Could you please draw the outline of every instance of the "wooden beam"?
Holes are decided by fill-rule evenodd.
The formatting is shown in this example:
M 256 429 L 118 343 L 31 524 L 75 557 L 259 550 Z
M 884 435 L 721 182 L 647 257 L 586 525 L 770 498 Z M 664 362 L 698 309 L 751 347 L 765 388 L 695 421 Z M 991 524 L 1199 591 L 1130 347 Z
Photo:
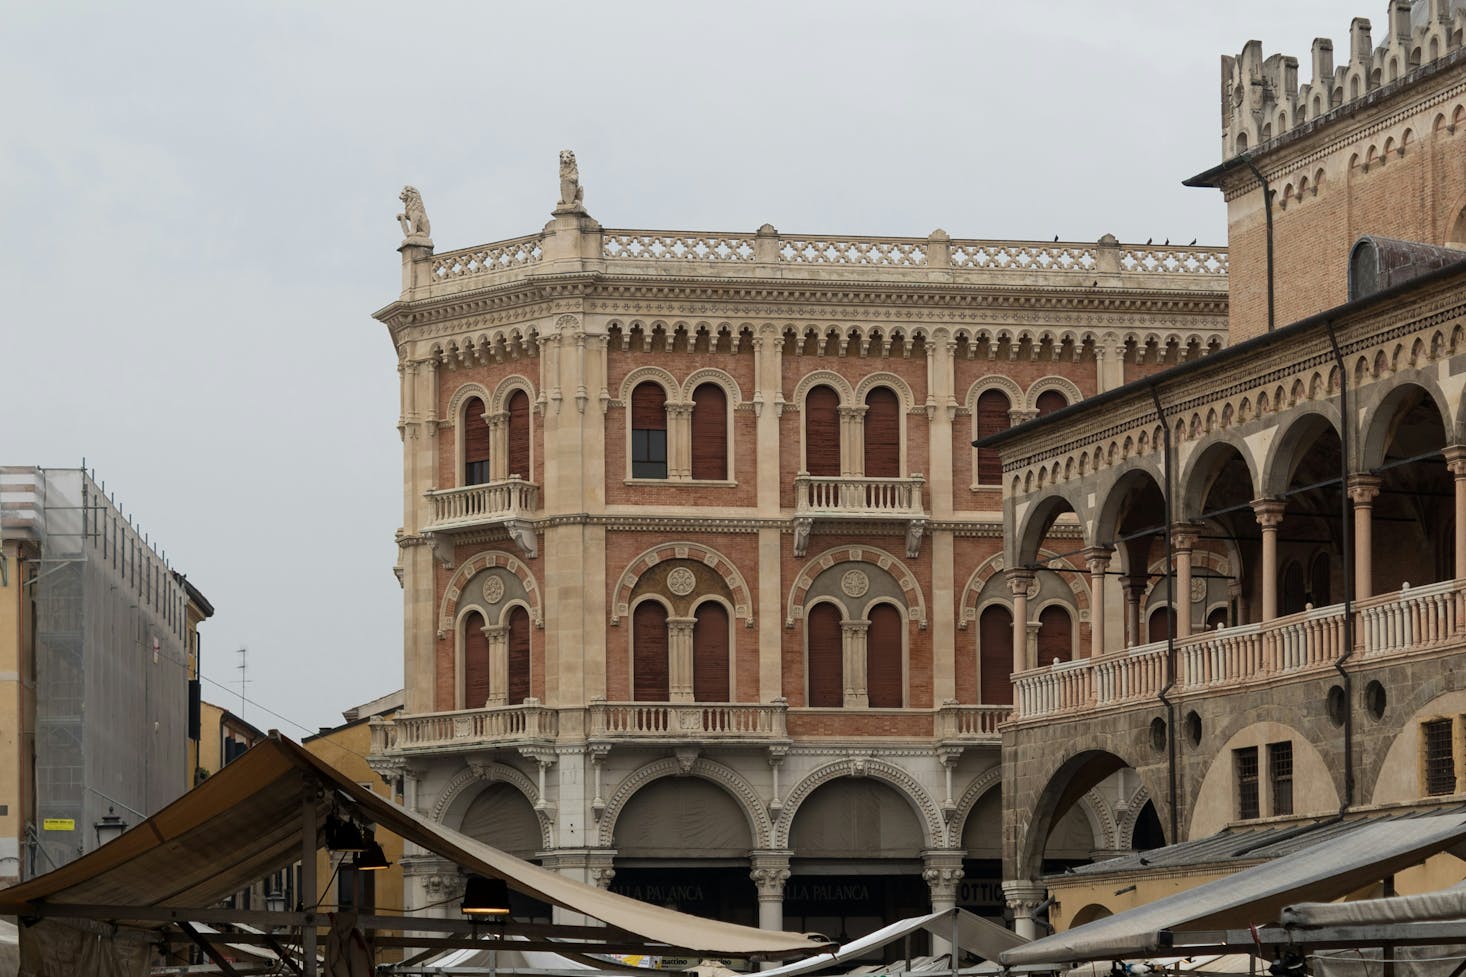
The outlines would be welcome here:
M 212 943 L 201 938 L 201 934 L 188 922 L 179 922 L 178 926 L 210 959 L 226 977 L 239 977 L 238 973 L 229 961 L 221 955 Z

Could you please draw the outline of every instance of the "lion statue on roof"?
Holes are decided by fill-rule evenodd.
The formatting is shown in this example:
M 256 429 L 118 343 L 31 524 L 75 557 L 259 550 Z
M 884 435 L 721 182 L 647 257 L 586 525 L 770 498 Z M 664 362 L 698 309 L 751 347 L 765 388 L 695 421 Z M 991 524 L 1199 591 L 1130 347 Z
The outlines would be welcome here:
M 430 225 L 420 192 L 414 186 L 406 185 L 398 196 L 404 207 L 403 212 L 396 215 L 403 232 L 405 240 L 412 243 L 427 242 L 430 236 Z
M 570 150 L 562 150 L 559 155 L 560 199 L 557 209 L 583 211 L 583 190 L 579 182 L 578 168 L 574 152 Z

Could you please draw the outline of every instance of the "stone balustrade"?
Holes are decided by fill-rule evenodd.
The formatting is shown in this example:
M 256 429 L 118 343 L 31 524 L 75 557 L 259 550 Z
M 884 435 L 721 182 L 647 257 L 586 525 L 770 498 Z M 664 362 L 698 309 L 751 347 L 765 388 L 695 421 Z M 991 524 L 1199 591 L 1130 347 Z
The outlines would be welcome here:
M 718 742 L 754 741 L 761 742 L 788 739 L 786 720 L 787 704 L 781 703 L 671 703 L 593 701 L 589 707 L 588 735 L 592 740 L 628 740 Z
M 801 474 L 795 477 L 795 516 L 910 519 L 925 517 L 922 491 L 925 479 L 919 474 L 904 478 L 829 477 Z
M 999 725 L 1009 719 L 1013 709 L 1006 705 L 962 705 L 948 702 L 938 709 L 936 720 L 936 737 L 943 742 L 976 743 L 1000 743 Z
M 729 232 L 611 229 L 588 225 L 580 229 L 580 244 L 572 250 L 584 270 L 626 270 L 680 275 L 745 273 L 779 277 L 823 277 L 838 269 L 913 276 L 925 282 L 933 271 L 956 281 L 1004 281 L 1035 274 L 1051 284 L 1073 278 L 1072 285 L 1089 287 L 1102 282 L 1096 276 L 1120 276 L 1102 284 L 1142 287 L 1159 276 L 1168 276 L 1173 287 L 1191 281 L 1204 290 L 1225 288 L 1229 259 L 1225 248 L 1122 245 L 1110 238 L 1098 243 L 973 240 L 953 240 L 941 231 L 926 237 L 827 235 L 784 235 L 767 226 L 756 232 Z M 490 285 L 548 271 L 553 262 L 543 233 L 431 255 L 427 284 L 457 289 L 467 285 Z
M 1344 605 L 1309 609 L 1267 622 L 1203 632 L 1175 640 L 1176 670 L 1175 698 L 1204 691 L 1214 691 L 1327 670 L 1343 656 L 1346 645 Z M 1090 709 L 1115 708 L 1156 698 L 1165 683 L 1166 642 L 1154 642 L 1091 659 L 1060 662 L 1014 674 L 1015 719 L 1026 720 Z M 1466 643 L 1466 580 L 1453 580 L 1381 595 L 1355 603 L 1354 655 L 1370 658 L 1415 654 Z
M 558 714 L 555 709 L 545 707 L 538 700 L 530 699 L 520 705 L 493 707 L 481 709 L 396 716 L 393 722 L 372 724 L 371 754 L 378 755 L 393 752 L 411 752 L 430 751 L 440 748 L 459 749 L 475 744 L 504 744 L 554 740 L 558 734 Z
M 468 528 L 506 520 L 525 518 L 533 515 L 539 508 L 539 486 L 523 480 L 516 475 L 506 480 L 443 490 L 434 490 L 426 493 L 433 506 L 432 518 L 425 531 L 439 531 Z

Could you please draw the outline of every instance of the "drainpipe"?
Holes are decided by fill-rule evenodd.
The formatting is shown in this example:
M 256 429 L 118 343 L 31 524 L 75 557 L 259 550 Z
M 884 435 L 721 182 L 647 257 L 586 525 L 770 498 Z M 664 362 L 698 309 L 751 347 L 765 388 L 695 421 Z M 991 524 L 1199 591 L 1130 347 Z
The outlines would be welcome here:
M 1254 163 L 1250 156 L 1244 155 L 1241 160 L 1251 171 L 1262 186 L 1264 203 L 1266 234 L 1266 263 L 1268 308 L 1267 325 L 1268 333 L 1275 330 L 1274 268 L 1274 228 L 1271 203 L 1272 193 L 1269 183 L 1260 170 Z
M 1340 374 L 1341 504 L 1341 543 L 1345 583 L 1343 653 L 1333 664 L 1341 679 L 1345 698 L 1343 730 L 1344 770 L 1344 795 L 1341 811 L 1352 806 L 1354 797 L 1353 729 L 1352 714 L 1352 679 L 1344 664 L 1352 654 L 1354 646 L 1354 627 L 1353 602 L 1355 582 L 1351 507 L 1348 492 L 1351 420 L 1349 409 L 1349 386 L 1348 373 L 1335 332 L 1333 322 L 1329 320 L 1325 322 L 1333 356 Z
M 1168 699 L 1168 693 L 1176 685 L 1175 666 L 1175 623 L 1180 611 L 1176 609 L 1179 603 L 1189 613 L 1189 606 L 1178 601 L 1175 589 L 1172 531 L 1173 516 L 1172 503 L 1173 454 L 1172 433 L 1163 410 L 1156 386 L 1152 383 L 1147 383 L 1164 436 L 1164 465 L 1165 469 L 1163 490 L 1167 593 L 1172 606 L 1171 620 L 1167 631 L 1166 682 L 1157 696 L 1167 711 L 1167 757 L 1168 769 L 1169 839 L 1173 845 L 1179 838 L 1178 785 L 1176 715 L 1175 704 Z

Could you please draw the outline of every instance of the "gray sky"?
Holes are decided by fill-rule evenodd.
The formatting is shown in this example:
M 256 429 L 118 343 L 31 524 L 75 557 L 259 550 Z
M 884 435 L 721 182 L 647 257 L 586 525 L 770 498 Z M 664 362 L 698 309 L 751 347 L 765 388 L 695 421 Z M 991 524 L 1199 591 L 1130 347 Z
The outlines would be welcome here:
M 1316 0 L 877 3 L 861 2 L 384 4 L 12 3 L 5 9 L 6 56 L 0 60 L 0 187 L 9 212 L 0 258 L 9 305 L 0 339 L 7 408 L 0 432 L 0 464 L 88 465 L 219 609 L 204 630 L 205 698 L 239 710 L 238 647 L 249 648 L 247 720 L 294 734 L 339 722 L 342 709 L 401 687 L 401 593 L 391 572 L 402 505 L 395 360 L 384 328 L 368 317 L 400 288 L 396 193 L 405 182 L 421 188 L 440 251 L 537 231 L 557 199 L 557 150 L 576 150 L 589 211 L 607 227 L 749 231 L 768 221 L 784 232 L 917 235 L 942 227 L 955 237 L 1146 241 L 1225 243 L 1224 205 L 1216 192 L 1181 188 L 1179 181 L 1220 161 L 1219 58 L 1253 39 L 1298 58 L 1306 81 L 1311 38 L 1330 35 L 1343 62 L 1351 16 L 1370 16 L 1380 37 L 1385 4 Z

